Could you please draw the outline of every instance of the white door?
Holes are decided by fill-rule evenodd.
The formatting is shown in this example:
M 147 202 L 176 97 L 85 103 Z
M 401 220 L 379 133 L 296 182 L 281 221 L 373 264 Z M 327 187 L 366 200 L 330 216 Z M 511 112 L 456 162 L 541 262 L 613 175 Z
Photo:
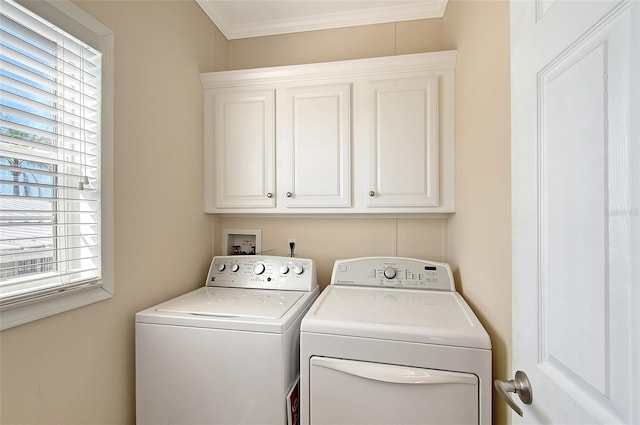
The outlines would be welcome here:
M 526 406 L 512 393 L 513 400 L 523 409 L 523 417 L 512 414 L 515 423 L 599 424 L 640 423 L 640 190 L 639 75 L 640 3 L 636 1 L 515 1 L 511 3 L 512 82 L 513 335 L 513 373 L 520 369 L 528 375 L 534 400 Z

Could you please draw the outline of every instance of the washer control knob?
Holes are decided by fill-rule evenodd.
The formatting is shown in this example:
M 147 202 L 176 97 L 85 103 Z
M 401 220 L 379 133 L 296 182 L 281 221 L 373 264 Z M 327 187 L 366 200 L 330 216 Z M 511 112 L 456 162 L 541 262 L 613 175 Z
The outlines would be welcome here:
M 288 266 L 286 265 L 282 265 L 280 268 L 280 273 L 283 274 L 287 274 L 289 271 L 290 270 Z
M 388 279 L 392 279 L 396 277 L 396 271 L 395 269 L 391 267 L 388 267 L 384 269 L 384 276 Z
M 233 272 L 237 272 L 239 269 L 239 265 L 237 264 L 233 264 L 231 267 L 231 271 Z
M 300 275 L 304 272 L 304 268 L 300 265 L 296 264 L 293 268 L 293 270 L 295 274 Z
M 259 275 L 265 272 L 265 265 L 262 263 L 257 263 L 253 266 L 253 270 L 254 274 Z
M 224 271 L 226 267 L 224 263 L 219 263 L 217 266 L 217 270 L 220 272 Z

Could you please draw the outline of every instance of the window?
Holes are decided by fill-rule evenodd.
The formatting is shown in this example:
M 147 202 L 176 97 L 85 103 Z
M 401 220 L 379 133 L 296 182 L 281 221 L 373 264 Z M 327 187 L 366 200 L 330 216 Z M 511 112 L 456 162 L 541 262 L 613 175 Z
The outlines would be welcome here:
M 70 2 L 27 2 L 0 0 L 0 324 L 3 329 L 110 297 L 113 291 L 112 266 L 112 201 L 111 197 L 112 155 L 112 69 L 113 33 Z

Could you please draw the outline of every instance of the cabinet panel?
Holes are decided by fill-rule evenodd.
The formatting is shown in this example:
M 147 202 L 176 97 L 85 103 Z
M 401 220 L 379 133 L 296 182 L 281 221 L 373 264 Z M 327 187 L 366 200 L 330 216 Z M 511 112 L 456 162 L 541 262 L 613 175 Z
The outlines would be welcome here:
M 217 208 L 246 207 L 275 207 L 274 191 L 275 187 L 275 94 L 273 90 L 261 90 L 263 91 L 224 92 L 215 94 L 214 107 L 214 147 L 215 167 L 215 202 Z
M 280 196 L 285 207 L 350 207 L 350 155 L 351 141 L 350 122 L 351 110 L 350 83 L 339 84 L 293 87 L 285 90 L 283 103 L 279 112 L 279 136 L 283 143 L 285 158 L 281 161 L 284 180 Z
M 438 206 L 438 77 L 425 77 L 374 81 L 369 84 L 371 136 L 369 162 L 369 181 L 370 187 L 369 206 Z

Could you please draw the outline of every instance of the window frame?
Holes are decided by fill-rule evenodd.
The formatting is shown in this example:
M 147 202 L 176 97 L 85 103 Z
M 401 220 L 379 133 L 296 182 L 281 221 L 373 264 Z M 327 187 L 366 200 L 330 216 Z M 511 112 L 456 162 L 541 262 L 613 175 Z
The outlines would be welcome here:
M 102 104 L 101 127 L 101 248 L 102 276 L 100 285 L 74 288 L 69 290 L 37 297 L 33 297 L 15 304 L 4 306 L 0 311 L 0 330 L 6 329 L 111 298 L 114 296 L 113 214 L 113 110 L 114 72 L 114 33 L 108 28 L 69 0 L 44 1 L 13 0 L 82 41 L 101 51 L 102 55 Z

